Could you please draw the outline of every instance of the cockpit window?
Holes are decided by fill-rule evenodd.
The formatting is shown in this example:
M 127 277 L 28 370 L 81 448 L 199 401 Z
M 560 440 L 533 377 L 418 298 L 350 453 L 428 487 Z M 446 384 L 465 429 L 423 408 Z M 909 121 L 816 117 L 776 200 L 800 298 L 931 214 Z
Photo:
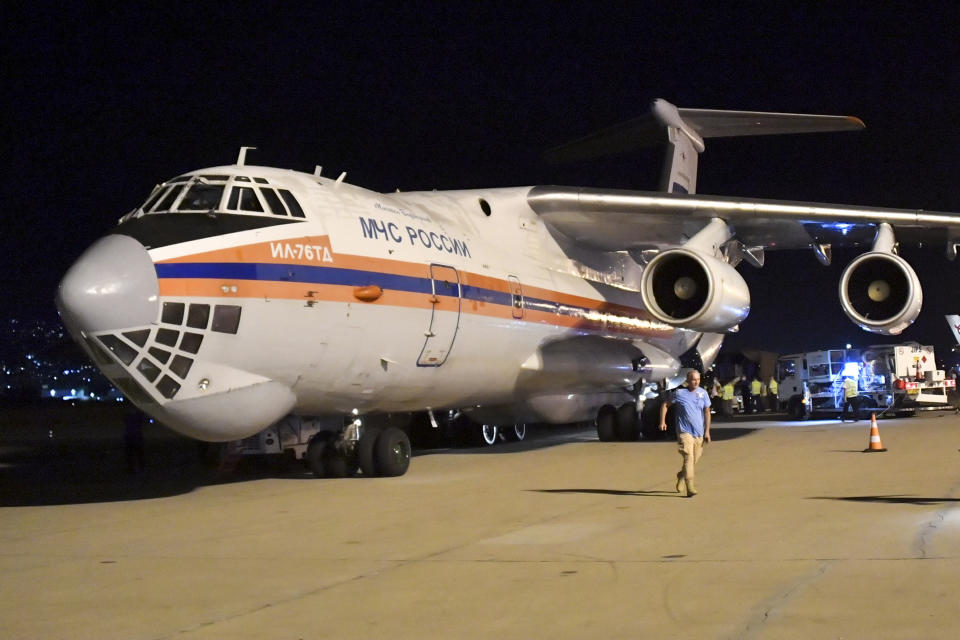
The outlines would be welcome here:
M 154 193 L 142 207 L 143 211 L 149 211 L 156 203 L 167 190 L 167 187 L 157 187 Z
M 177 198 L 184 189 L 184 185 L 174 185 L 167 193 L 158 205 L 156 210 L 169 210 Z
M 219 208 L 223 192 L 225 187 L 221 184 L 210 184 L 194 183 L 189 189 L 181 201 L 178 207 L 178 211 L 209 211 Z
M 269 207 L 274 215 L 280 215 L 284 216 L 288 214 L 283 204 L 277 194 L 273 189 L 264 187 L 265 188 L 261 188 L 261 193 L 264 197 Z
M 252 187 L 233 187 L 229 199 L 227 207 L 229 209 L 258 212 L 263 212 L 263 208 Z
M 281 188 L 280 193 L 290 210 L 291 214 L 295 217 L 304 218 L 305 214 L 299 204 L 290 191 L 282 189 Z
M 155 188 L 140 209 L 144 213 L 189 212 L 224 212 L 270 214 L 276 216 L 306 218 L 303 208 L 289 190 L 278 188 L 263 177 L 219 175 L 206 175 L 185 175 L 169 180 Z

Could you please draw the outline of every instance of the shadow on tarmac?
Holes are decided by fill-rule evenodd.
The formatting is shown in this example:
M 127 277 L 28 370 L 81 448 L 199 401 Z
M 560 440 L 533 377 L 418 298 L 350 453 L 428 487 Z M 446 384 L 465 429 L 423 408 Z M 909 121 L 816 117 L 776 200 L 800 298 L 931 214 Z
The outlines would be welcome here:
M 533 489 L 527 490 L 532 492 L 547 493 L 558 493 L 563 494 L 567 493 L 616 495 L 646 497 L 685 497 L 683 494 L 672 491 L 660 490 L 637 490 L 591 489 L 585 488 L 583 489 Z
M 921 497 L 906 495 L 880 495 L 878 496 L 845 496 L 841 497 L 821 496 L 811 497 L 807 499 L 820 500 L 830 500 L 871 503 L 900 504 L 911 504 L 921 506 L 934 506 L 949 503 L 960 502 L 960 498 L 947 498 Z
M 198 453 L 198 443 L 157 425 L 148 425 L 144 430 L 144 469 L 136 473 L 128 473 L 123 436 L 123 408 L 105 405 L 77 406 L 42 403 L 36 405 L 0 409 L 0 507 L 41 506 L 154 499 L 184 494 L 204 486 L 273 478 L 318 480 L 299 463 L 277 457 L 245 457 L 232 466 L 217 466 L 202 462 Z M 526 452 L 562 444 L 598 441 L 595 428 L 582 425 L 532 425 L 527 438 L 519 442 L 502 442 L 490 447 L 414 449 L 413 456 L 444 454 L 505 454 Z M 714 441 L 728 440 L 751 434 L 754 429 L 721 425 L 712 431 Z M 621 445 L 674 442 L 673 436 L 657 432 L 655 437 Z M 624 495 L 672 496 L 672 493 L 627 491 Z

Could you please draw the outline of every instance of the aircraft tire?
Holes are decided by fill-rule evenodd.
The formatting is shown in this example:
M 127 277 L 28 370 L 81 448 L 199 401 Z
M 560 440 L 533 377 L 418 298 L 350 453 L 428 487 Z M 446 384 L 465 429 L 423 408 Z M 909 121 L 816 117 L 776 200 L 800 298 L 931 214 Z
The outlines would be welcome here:
M 497 443 L 500 431 L 496 425 L 488 424 L 482 424 L 479 429 L 479 444 L 482 446 L 491 446 Z
M 501 429 L 500 432 L 506 441 L 523 441 L 526 435 L 526 423 L 516 423 L 513 425 L 505 429 Z
M 374 449 L 376 468 L 381 476 L 388 477 L 401 476 L 407 471 L 411 455 L 411 446 L 408 436 L 401 429 L 394 427 L 388 427 L 377 437 Z
M 626 442 L 638 440 L 638 418 L 636 410 L 636 405 L 633 403 L 626 403 L 617 410 L 616 417 L 616 429 L 617 439 Z
M 604 405 L 599 411 L 596 420 L 596 426 L 599 440 L 603 442 L 611 442 L 617 440 L 617 419 L 617 411 L 611 405 Z
M 379 473 L 376 466 L 375 449 L 376 442 L 381 433 L 380 429 L 373 427 L 365 427 L 358 443 L 358 461 L 361 472 L 364 477 L 377 477 Z
M 325 453 L 328 443 L 325 438 L 314 437 L 309 443 L 305 457 L 306 462 L 308 467 L 316 477 L 321 478 L 326 477 L 325 460 L 326 456 Z
M 327 477 L 334 478 L 344 478 L 351 475 L 350 461 L 333 444 L 328 442 L 324 450 L 322 457 L 322 461 Z

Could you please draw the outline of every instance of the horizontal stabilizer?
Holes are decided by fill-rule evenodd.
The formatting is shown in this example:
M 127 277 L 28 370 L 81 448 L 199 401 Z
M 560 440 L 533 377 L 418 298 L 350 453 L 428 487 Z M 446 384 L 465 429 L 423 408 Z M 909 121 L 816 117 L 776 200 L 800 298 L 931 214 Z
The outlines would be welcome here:
M 666 143 L 667 138 L 664 132 L 667 127 L 686 125 L 702 138 L 810 133 L 861 130 L 865 124 L 857 117 L 767 112 L 676 108 L 665 100 L 659 99 L 653 102 L 651 112 L 646 115 L 609 127 L 549 150 L 543 155 L 547 161 L 558 163 L 585 160 L 632 151 L 637 149 Z
M 696 109 L 679 109 L 680 117 L 703 138 L 810 133 L 861 130 L 866 126 L 860 119 L 852 116 L 839 116 L 739 111 L 731 111 Z

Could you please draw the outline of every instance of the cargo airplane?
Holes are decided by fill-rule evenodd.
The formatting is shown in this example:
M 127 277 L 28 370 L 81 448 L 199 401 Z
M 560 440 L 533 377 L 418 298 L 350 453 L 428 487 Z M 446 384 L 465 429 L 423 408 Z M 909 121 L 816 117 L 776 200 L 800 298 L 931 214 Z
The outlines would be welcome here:
M 898 240 L 936 242 L 953 260 L 960 242 L 960 214 L 697 195 L 697 159 L 710 137 L 855 130 L 864 125 L 853 117 L 687 109 L 657 99 L 649 115 L 553 150 L 554 158 L 592 157 L 613 147 L 632 148 L 654 136 L 668 147 L 663 182 L 659 192 L 542 186 L 380 194 L 320 175 L 246 164 L 246 147 L 233 164 L 188 172 L 164 182 L 71 266 L 58 287 L 57 302 L 64 324 L 112 382 L 143 411 L 185 435 L 208 442 L 234 441 L 265 433 L 282 448 L 296 449 L 318 475 L 401 475 L 411 457 L 408 433 L 391 422 L 398 415 L 427 414 L 434 425 L 454 414 L 493 435 L 497 427 L 518 438 L 527 422 L 561 423 L 594 420 L 600 440 L 635 439 L 642 400 L 681 371 L 681 356 L 696 355 L 709 367 L 724 337 L 747 317 L 751 297 L 737 265 L 763 266 L 765 250 L 807 248 L 828 265 L 834 245 L 868 247 L 842 272 L 839 300 L 849 319 L 868 331 L 895 335 L 913 322 L 921 309 L 922 293 L 916 273 L 898 253 Z

